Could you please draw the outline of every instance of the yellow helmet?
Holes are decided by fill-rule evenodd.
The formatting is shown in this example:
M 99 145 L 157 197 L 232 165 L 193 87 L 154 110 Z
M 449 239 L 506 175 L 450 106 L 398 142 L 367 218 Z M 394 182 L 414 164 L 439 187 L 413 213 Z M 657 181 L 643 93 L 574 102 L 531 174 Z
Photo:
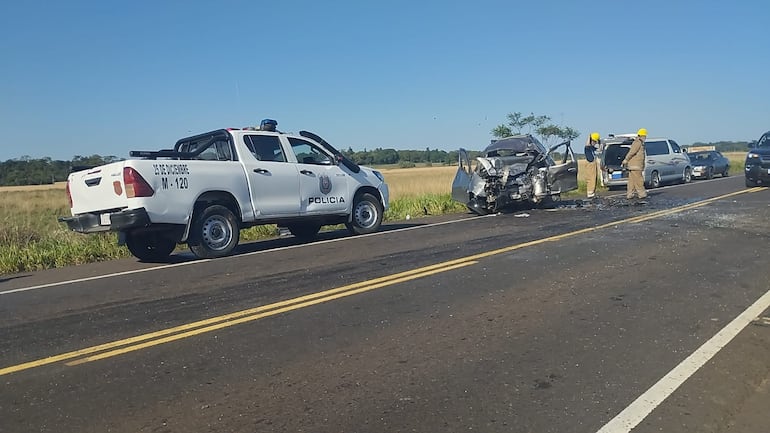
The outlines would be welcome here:
M 598 132 L 594 132 L 590 134 L 590 139 L 594 141 L 599 141 L 600 137 L 600 135 Z
M 647 132 L 646 128 L 642 128 L 638 130 L 637 135 L 640 136 L 647 136 Z

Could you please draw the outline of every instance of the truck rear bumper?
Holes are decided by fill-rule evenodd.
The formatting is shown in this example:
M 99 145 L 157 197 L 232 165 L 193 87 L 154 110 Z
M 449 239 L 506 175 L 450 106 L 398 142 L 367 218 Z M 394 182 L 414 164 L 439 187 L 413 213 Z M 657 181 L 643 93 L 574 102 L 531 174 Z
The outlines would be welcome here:
M 133 228 L 150 226 L 151 222 L 149 216 L 144 208 L 131 209 L 118 212 L 102 214 L 90 213 L 83 214 L 70 217 L 59 217 L 58 221 L 66 223 L 70 230 L 82 233 L 92 233 L 106 231 L 121 231 Z

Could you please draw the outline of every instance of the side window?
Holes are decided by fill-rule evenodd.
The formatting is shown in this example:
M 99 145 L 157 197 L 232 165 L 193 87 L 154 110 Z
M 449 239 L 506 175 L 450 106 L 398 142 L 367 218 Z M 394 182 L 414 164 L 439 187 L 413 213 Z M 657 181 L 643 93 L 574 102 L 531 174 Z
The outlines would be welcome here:
M 332 164 L 332 158 L 322 149 L 313 143 L 303 140 L 289 137 L 289 142 L 296 156 L 299 163 L 311 164 L 330 165 Z
M 681 153 L 681 149 L 679 145 L 674 141 L 673 140 L 669 140 L 669 142 L 674 153 L 678 154 Z
M 201 160 L 220 161 L 232 161 L 233 154 L 230 145 L 227 141 L 216 141 L 204 149 L 195 159 Z M 191 143 L 190 147 L 190 151 L 196 151 L 202 143 Z
M 260 161 L 286 162 L 286 159 L 281 147 L 279 137 L 274 135 L 244 135 L 244 143 L 252 154 Z
M 669 154 L 669 150 L 668 145 L 666 141 L 649 141 L 645 143 L 645 151 L 648 156 L 661 155 Z

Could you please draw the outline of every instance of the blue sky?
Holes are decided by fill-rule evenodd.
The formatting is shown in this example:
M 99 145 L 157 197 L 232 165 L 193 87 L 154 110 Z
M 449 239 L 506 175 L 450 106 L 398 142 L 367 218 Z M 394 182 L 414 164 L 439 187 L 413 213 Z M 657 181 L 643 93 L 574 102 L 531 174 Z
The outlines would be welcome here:
M 652 136 L 668 136 L 685 145 L 697 141 L 754 140 L 770 128 L 770 25 L 770 3 L 765 0 L 724 2 L 698 1 L 463 1 L 218 1 L 5 1 L 0 8 L 0 161 L 24 156 L 70 159 L 75 155 L 112 155 L 126 158 L 129 151 L 168 148 L 180 137 L 214 129 L 252 125 L 267 117 L 277 119 L 281 131 L 313 130 L 338 148 L 481 149 L 489 142 L 491 129 L 505 121 L 507 112 L 548 114 L 555 123 L 579 129 L 581 145 L 590 132 L 631 132 L 644 126 Z

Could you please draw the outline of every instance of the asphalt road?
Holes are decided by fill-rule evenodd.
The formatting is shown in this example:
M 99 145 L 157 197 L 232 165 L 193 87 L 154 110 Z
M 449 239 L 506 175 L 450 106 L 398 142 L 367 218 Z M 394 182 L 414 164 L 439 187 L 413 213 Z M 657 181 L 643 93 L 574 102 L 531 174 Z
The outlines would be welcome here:
M 232 257 L 203 262 L 181 253 L 167 266 L 124 260 L 0 278 L 0 432 L 629 432 L 770 432 L 770 294 L 767 275 L 770 226 L 770 189 L 744 187 L 741 176 L 652 190 L 647 205 L 630 205 L 609 197 L 584 206 L 569 201 L 554 209 L 531 209 L 480 218 L 467 215 L 422 218 L 388 226 L 372 236 L 350 237 L 340 232 L 324 233 L 319 241 L 300 245 L 290 237 L 242 245 Z

